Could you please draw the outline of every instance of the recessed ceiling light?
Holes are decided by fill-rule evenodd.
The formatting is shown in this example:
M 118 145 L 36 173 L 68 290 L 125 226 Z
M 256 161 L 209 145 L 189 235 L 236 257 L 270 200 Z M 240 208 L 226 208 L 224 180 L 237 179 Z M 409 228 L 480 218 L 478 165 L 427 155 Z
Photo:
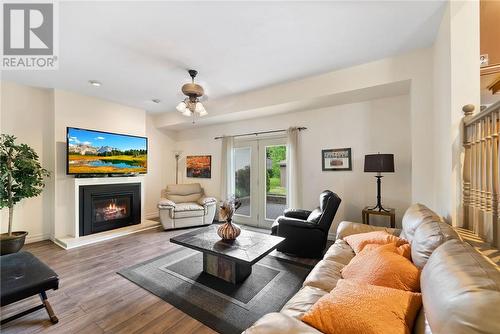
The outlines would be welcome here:
M 162 101 L 159 99 L 155 99 L 157 98 L 150 100 L 154 103 L 158 104 Z
M 101 83 L 99 81 L 93 80 L 89 80 L 89 82 L 92 86 L 99 87 L 101 86 Z

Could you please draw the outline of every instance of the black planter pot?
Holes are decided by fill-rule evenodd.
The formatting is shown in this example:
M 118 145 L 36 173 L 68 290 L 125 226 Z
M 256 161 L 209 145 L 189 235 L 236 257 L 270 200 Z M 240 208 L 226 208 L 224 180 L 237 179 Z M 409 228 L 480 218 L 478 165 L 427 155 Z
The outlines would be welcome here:
M 4 255 L 18 252 L 24 245 L 26 236 L 29 232 L 22 231 L 13 232 L 11 236 L 6 233 L 0 234 L 0 255 Z

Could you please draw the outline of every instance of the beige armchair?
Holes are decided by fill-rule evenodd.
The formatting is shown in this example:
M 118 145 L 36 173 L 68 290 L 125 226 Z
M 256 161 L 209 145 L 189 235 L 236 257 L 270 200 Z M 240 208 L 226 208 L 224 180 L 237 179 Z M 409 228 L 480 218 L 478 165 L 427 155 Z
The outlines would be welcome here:
M 216 199 L 212 197 L 206 197 L 203 189 L 199 183 L 187 184 L 169 185 L 162 191 L 161 198 L 158 204 L 160 220 L 165 230 L 179 228 L 194 226 L 207 225 L 212 223 L 216 212 Z

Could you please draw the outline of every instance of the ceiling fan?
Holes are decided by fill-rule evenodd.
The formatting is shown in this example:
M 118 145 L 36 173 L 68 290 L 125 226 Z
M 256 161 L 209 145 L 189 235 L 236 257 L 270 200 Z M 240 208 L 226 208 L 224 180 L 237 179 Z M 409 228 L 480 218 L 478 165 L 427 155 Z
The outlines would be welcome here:
M 188 117 L 193 117 L 193 125 L 195 122 L 196 115 L 202 117 L 208 114 L 200 100 L 204 94 L 204 90 L 202 86 L 194 82 L 196 76 L 199 73 L 195 70 L 191 69 L 187 71 L 192 79 L 192 82 L 184 84 L 181 89 L 183 94 L 186 95 L 186 98 L 176 106 L 177 111 Z

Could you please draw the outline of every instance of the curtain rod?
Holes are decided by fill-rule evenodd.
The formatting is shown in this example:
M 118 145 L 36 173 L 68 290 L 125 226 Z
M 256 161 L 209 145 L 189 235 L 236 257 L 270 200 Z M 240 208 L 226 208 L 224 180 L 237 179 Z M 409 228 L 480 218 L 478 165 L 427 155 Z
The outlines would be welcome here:
M 238 137 L 254 135 L 258 135 L 265 134 L 281 132 L 285 132 L 288 130 L 286 129 L 279 129 L 281 130 L 276 130 L 264 131 L 247 133 L 229 136 L 219 136 L 214 138 L 215 140 L 224 138 L 225 137 L 234 137 L 232 138 Z M 300 131 L 308 129 L 305 127 L 297 127 L 297 129 Z

